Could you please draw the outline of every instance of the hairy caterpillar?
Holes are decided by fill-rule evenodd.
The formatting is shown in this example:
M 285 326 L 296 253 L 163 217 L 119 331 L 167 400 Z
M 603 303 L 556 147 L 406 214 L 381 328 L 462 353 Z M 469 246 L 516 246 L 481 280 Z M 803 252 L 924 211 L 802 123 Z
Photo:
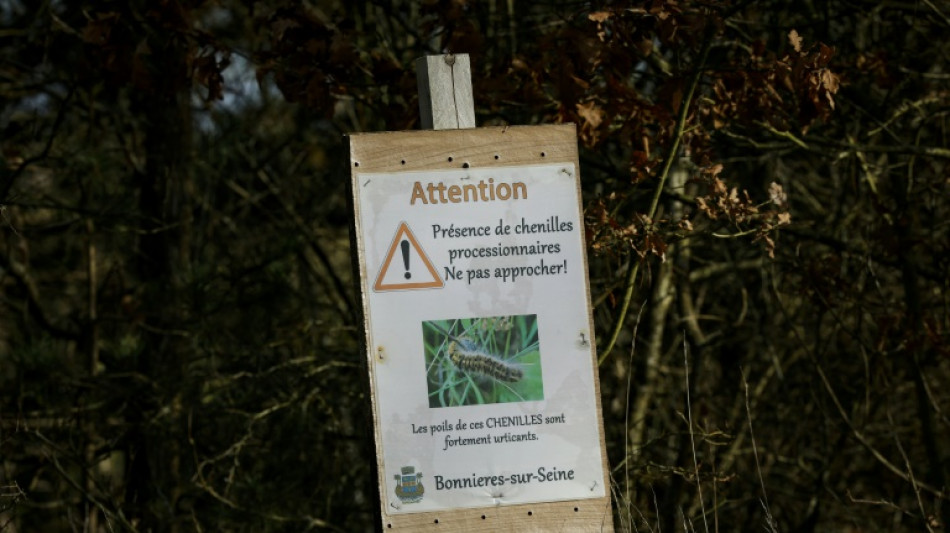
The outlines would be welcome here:
M 522 370 L 491 355 L 469 349 L 474 343 L 463 341 L 451 341 L 448 350 L 449 358 L 456 367 L 468 373 L 491 377 L 501 381 L 512 382 L 520 381 L 524 375 Z

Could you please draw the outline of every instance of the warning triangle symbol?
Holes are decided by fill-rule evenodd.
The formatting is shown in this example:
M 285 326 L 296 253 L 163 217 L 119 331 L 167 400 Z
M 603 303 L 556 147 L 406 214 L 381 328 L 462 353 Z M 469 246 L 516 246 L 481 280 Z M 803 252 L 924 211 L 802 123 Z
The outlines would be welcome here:
M 406 223 L 402 222 L 399 227 L 383 261 L 382 266 L 376 279 L 373 289 L 378 292 L 397 290 L 436 288 L 442 288 L 444 284 L 434 267 Z

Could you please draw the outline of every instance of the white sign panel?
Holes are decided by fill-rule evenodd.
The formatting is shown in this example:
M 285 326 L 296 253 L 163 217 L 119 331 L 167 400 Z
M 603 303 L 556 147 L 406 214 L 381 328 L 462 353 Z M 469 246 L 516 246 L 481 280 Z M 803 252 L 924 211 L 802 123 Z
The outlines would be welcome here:
M 598 498 L 606 495 L 589 324 L 589 310 L 576 167 L 566 164 L 388 173 L 361 173 L 354 189 L 363 262 L 369 348 L 372 352 L 377 431 L 386 483 L 383 502 L 389 513 L 409 513 L 471 507 Z

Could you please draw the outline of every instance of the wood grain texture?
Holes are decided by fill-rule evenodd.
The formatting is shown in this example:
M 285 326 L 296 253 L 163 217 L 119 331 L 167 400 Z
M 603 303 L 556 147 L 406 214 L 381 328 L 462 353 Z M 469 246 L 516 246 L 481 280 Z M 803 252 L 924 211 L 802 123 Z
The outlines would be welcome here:
M 390 172 L 460 168 L 500 167 L 563 162 L 577 163 L 578 157 L 575 126 L 571 124 L 564 125 L 496 127 L 458 130 L 390 132 L 355 134 L 350 136 L 350 165 L 354 173 Z
M 349 135 L 352 188 L 356 188 L 362 175 L 376 173 L 467 168 L 506 167 L 528 165 L 570 163 L 580 172 L 575 125 L 521 126 L 447 130 L 368 133 Z M 605 497 L 570 501 L 509 505 L 505 505 L 503 497 L 495 501 L 486 495 L 486 507 L 422 513 L 390 514 L 385 502 L 379 505 L 383 531 L 517 531 L 614 532 L 609 486 Z M 372 349 L 367 351 L 375 440 L 379 491 L 386 487 L 382 458 L 375 375 Z M 368 279 L 357 226 L 357 253 L 365 310 Z M 601 412 L 600 387 L 595 349 L 592 359 L 598 419 Z M 604 479 L 609 479 L 602 419 L 598 424 Z M 595 343 L 592 317 L 588 316 L 589 341 Z M 358 204 L 354 201 L 358 225 L 360 220 Z M 586 280 L 586 246 L 583 251 Z M 380 494 L 381 502 L 389 501 L 385 494 Z M 580 200 L 580 181 L 578 175 L 577 192 Z M 364 327 L 368 336 L 368 326 L 364 316 Z M 588 285 L 586 291 L 589 302 L 590 294 Z
M 475 127 L 474 103 L 472 87 L 470 62 L 468 54 L 448 54 L 422 57 L 416 60 L 416 68 L 419 98 L 421 126 L 424 129 L 454 129 Z
M 609 496 L 604 498 L 574 501 L 463 509 L 439 512 L 394 515 L 383 518 L 383 531 L 444 532 L 490 531 L 535 532 L 613 532 L 612 515 Z

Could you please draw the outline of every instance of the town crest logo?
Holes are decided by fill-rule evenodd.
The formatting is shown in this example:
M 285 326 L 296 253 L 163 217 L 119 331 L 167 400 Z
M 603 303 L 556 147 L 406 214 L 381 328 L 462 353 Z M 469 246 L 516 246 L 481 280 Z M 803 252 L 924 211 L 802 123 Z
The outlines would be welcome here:
M 424 488 L 421 482 L 422 473 L 415 473 L 415 467 L 409 466 L 405 466 L 401 468 L 401 473 L 394 476 L 397 482 L 395 493 L 401 502 L 406 503 L 416 503 L 422 500 L 424 493 Z

